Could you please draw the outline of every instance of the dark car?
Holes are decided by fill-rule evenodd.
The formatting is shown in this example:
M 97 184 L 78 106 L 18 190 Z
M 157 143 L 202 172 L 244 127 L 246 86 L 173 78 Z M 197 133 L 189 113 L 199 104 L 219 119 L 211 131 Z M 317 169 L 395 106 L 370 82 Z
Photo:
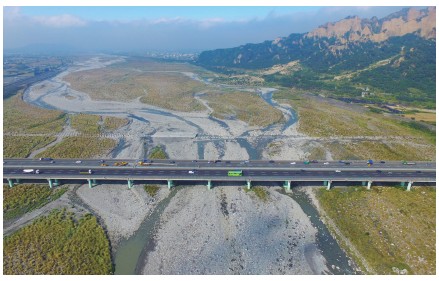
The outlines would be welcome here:
M 345 165 L 350 165 L 352 163 L 348 162 L 344 162 Z
M 377 173 L 381 173 L 383 171 L 379 170 L 376 170 Z
M 168 163 L 175 163 L 175 161 L 171 161 Z
M 380 161 L 380 163 L 384 164 L 386 162 L 384 161 Z
M 51 161 L 54 159 L 50 158 L 46 158 L 48 157 L 44 158 L 39 158 L 40 161 Z
M 318 161 L 316 160 L 311 160 L 311 163 L 318 163 Z
M 274 160 L 270 160 L 269 163 L 274 163 L 275 161 Z

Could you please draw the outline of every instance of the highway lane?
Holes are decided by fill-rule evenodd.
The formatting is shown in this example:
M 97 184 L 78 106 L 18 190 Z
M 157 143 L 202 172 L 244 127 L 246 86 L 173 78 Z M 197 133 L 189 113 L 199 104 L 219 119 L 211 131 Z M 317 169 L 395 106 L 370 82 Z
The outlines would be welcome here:
M 215 169 L 219 168 L 230 169 L 265 169 L 269 168 L 276 169 L 297 169 L 334 170 L 338 169 L 365 170 L 408 170 L 435 171 L 436 167 L 436 162 L 426 162 L 416 161 L 414 165 L 405 165 L 400 161 L 386 161 L 383 163 L 376 161 L 369 167 L 365 160 L 356 161 L 346 161 L 342 163 L 338 161 L 320 161 L 316 163 L 305 164 L 304 161 L 279 161 L 257 160 L 248 161 L 218 160 L 214 161 L 206 160 L 149 160 L 148 166 L 142 166 L 137 163 L 140 160 L 128 159 L 61 159 L 45 160 L 41 161 L 37 159 L 4 159 L 3 167 L 38 168 L 49 168 L 54 167 L 64 168 L 75 167 L 95 169 L 104 165 L 109 165 L 103 167 L 116 167 L 114 163 L 127 162 L 126 166 L 117 166 L 118 169 L 141 168 L 147 168 L 151 169 L 160 168 L 183 168 L 191 169 L 204 168 Z M 348 162 L 349 165 L 344 164 Z M 80 161 L 80 163 L 75 162 Z
M 22 169 L 14 168 L 4 168 L 3 175 L 4 178 L 82 178 L 106 178 L 111 179 L 115 178 L 122 179 L 174 179 L 176 178 L 188 180 L 216 179 L 241 181 L 254 178 L 272 180 L 302 179 L 315 180 L 341 180 L 345 181 L 362 179 L 365 180 L 392 180 L 390 179 L 406 180 L 435 181 L 436 175 L 435 171 L 409 171 L 399 170 L 393 171 L 371 170 L 358 171 L 344 170 L 339 170 L 340 172 L 333 170 L 279 170 L 275 169 L 255 170 L 247 170 L 243 169 L 243 176 L 233 177 L 228 176 L 227 170 L 219 169 L 195 169 L 191 170 L 178 168 L 179 169 L 140 169 L 136 168 L 118 169 L 102 167 L 99 169 L 93 169 L 91 174 L 79 174 L 81 169 L 77 168 L 43 168 L 39 169 L 40 174 L 24 174 Z

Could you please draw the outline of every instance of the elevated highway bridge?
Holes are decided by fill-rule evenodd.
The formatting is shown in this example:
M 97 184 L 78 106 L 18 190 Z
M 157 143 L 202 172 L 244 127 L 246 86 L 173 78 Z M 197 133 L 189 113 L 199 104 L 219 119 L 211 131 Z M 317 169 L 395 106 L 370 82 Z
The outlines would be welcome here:
M 291 188 L 291 182 L 322 182 L 329 190 L 334 182 L 360 182 L 370 190 L 373 182 L 402 183 L 409 191 L 413 183 L 429 183 L 436 182 L 436 162 L 417 162 L 383 161 L 368 165 L 366 160 L 358 161 L 321 161 L 317 162 L 256 160 L 252 161 L 202 160 L 163 160 L 141 161 L 133 159 L 42 159 L 3 159 L 3 180 L 11 186 L 20 182 L 48 182 L 51 187 L 61 183 L 75 183 L 79 182 L 88 183 L 90 187 L 103 182 L 108 183 L 126 181 L 130 188 L 136 183 L 156 181 L 165 182 L 170 189 L 178 182 L 202 182 L 207 184 L 208 189 L 212 188 L 213 183 L 228 182 L 244 182 L 250 189 L 253 182 L 281 182 L 288 192 Z M 237 171 L 233 176 L 228 172 Z

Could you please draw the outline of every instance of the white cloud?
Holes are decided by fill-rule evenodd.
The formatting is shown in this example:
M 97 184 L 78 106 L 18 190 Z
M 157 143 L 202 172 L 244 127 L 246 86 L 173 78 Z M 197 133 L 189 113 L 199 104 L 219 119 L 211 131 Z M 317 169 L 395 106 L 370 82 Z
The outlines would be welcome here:
M 47 16 L 36 16 L 31 18 L 38 23 L 47 26 L 60 28 L 58 27 L 73 27 L 84 26 L 88 23 L 87 22 L 77 17 L 67 14 L 63 14 L 65 15 Z
M 4 19 L 12 20 L 17 18 L 21 17 L 20 8 L 21 7 L 15 7 L 9 6 L 7 7 L 3 7 Z

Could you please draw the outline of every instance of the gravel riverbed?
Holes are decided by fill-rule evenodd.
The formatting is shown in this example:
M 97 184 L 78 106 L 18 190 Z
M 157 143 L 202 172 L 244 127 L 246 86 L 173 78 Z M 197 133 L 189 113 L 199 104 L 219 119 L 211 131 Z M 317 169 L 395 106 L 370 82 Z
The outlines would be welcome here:
M 256 196 L 254 192 L 247 192 L 240 186 L 223 186 L 208 190 L 203 186 L 190 186 L 179 191 L 162 214 L 160 224 L 155 236 L 155 249 L 146 255 L 142 274 L 323 274 L 328 271 L 323 257 L 319 252 L 315 244 L 316 231 L 308 218 L 296 202 L 290 198 L 275 191 L 277 187 L 263 188 L 269 193 L 268 200 L 264 202 Z

